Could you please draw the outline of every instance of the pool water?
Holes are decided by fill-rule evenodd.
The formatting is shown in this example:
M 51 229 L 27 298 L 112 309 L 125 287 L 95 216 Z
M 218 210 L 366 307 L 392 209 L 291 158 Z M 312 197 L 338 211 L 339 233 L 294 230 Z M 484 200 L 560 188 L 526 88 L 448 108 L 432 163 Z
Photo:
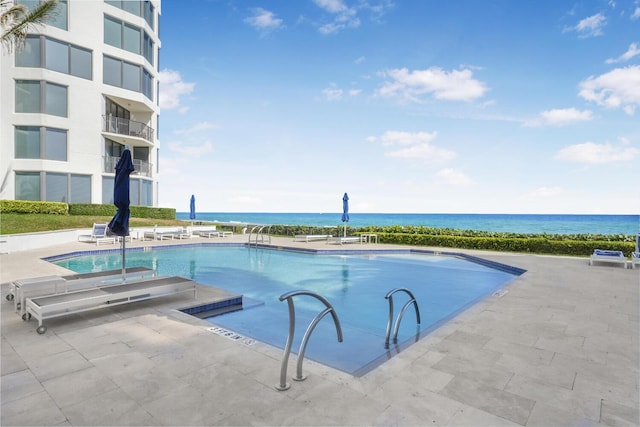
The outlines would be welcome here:
M 287 301 L 279 301 L 279 296 L 290 291 L 303 289 L 318 293 L 332 304 L 340 321 L 344 338 L 342 343 L 338 342 L 334 323 L 329 315 L 325 316 L 313 331 L 304 356 L 356 376 L 362 375 L 470 306 L 506 285 L 516 274 L 484 266 L 461 258 L 408 253 L 398 254 L 319 255 L 272 249 L 259 249 L 243 247 L 219 247 L 193 246 L 167 249 L 155 249 L 148 252 L 127 252 L 126 267 L 143 266 L 156 269 L 158 274 L 188 277 L 204 285 L 210 285 L 241 294 L 251 301 L 249 308 L 208 319 L 212 324 L 281 348 L 285 345 L 290 324 Z M 385 295 L 394 288 L 407 288 L 414 294 L 420 310 L 421 324 L 417 325 L 415 311 L 411 305 L 405 313 L 398 333 L 398 344 L 385 349 L 385 336 L 390 306 Z M 121 255 L 116 252 L 63 259 L 55 263 L 77 272 L 101 271 L 120 267 Z M 296 332 L 292 350 L 297 353 L 304 332 L 315 316 L 325 308 L 321 302 L 310 296 L 295 296 Z M 404 292 L 394 294 L 394 320 L 409 298 Z

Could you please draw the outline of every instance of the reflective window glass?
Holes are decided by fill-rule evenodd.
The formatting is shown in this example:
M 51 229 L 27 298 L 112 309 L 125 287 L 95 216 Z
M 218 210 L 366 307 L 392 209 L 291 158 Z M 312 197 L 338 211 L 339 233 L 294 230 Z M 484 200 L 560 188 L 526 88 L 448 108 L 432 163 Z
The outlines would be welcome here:
M 45 158 L 49 160 L 67 161 L 67 132 L 61 129 L 47 128 L 45 130 Z
M 131 205 L 140 205 L 140 179 L 131 179 L 130 182 L 130 201 Z
M 41 110 L 41 95 L 40 82 L 38 81 L 16 80 L 16 87 L 15 99 L 16 103 L 15 110 L 18 113 L 39 113 Z
M 75 76 L 91 80 L 92 78 L 92 55 L 91 51 L 71 45 L 70 50 L 70 64 L 71 68 L 70 73 Z
M 137 65 L 125 62 L 123 62 L 122 79 L 122 86 L 123 88 L 140 92 L 141 90 L 141 78 L 140 67 Z
M 103 63 L 103 83 L 111 85 L 120 87 L 122 86 L 122 82 L 121 61 L 110 57 L 104 56 Z
M 70 186 L 70 192 L 69 203 L 91 203 L 91 175 L 71 175 Z
M 17 50 L 15 54 L 15 65 L 18 67 L 41 67 L 41 59 L 40 36 L 30 35 L 25 39 L 25 43 L 22 49 Z
M 68 4 L 67 0 L 58 0 L 58 3 L 56 7 L 56 11 L 54 15 L 46 23 L 50 25 L 64 30 L 68 30 Z
M 40 172 L 15 172 L 15 188 L 16 200 L 40 200 Z
M 133 14 L 137 16 L 141 16 L 141 5 L 140 0 L 123 0 L 122 3 L 122 9 Z
M 45 63 L 47 69 L 64 73 L 69 74 L 69 46 L 67 43 L 63 43 L 56 40 L 47 38 L 45 44 Z
M 15 158 L 32 159 L 40 159 L 40 128 L 33 126 L 17 126 L 15 129 Z
M 114 177 L 102 177 L 102 204 L 113 204 L 114 184 Z
M 50 173 L 46 173 L 45 178 L 45 186 L 46 194 L 45 201 L 68 202 L 67 192 L 68 180 L 68 176 L 65 174 Z
M 67 117 L 67 87 L 47 82 L 46 84 L 45 107 L 45 113 L 63 117 Z
M 140 54 L 141 48 L 141 32 L 139 28 L 125 24 L 124 25 L 124 38 L 122 48 L 128 51 L 133 53 Z
M 122 47 L 122 26 L 121 21 L 111 17 L 105 15 L 104 20 L 104 42 L 112 46 L 120 48 Z
M 149 0 L 145 0 L 143 6 L 143 12 L 144 18 L 147 23 L 151 29 L 154 29 L 154 9 L 155 9 L 153 5 Z

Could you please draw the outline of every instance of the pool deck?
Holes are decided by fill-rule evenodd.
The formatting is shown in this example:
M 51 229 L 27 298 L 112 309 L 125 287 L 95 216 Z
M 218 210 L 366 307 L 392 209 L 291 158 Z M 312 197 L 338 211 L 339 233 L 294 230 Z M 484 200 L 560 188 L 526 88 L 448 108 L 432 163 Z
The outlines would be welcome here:
M 132 425 L 145 426 L 168 425 L 326 425 L 551 426 L 640 426 L 639 403 L 639 307 L 640 271 L 604 264 L 589 266 L 586 258 L 455 250 L 528 270 L 509 284 L 502 293 L 489 297 L 359 379 L 305 359 L 305 382 L 290 381 L 298 359 L 292 354 L 288 367 L 289 391 L 277 391 L 274 386 L 279 383 L 283 351 L 262 343 L 245 344 L 208 331 L 209 323 L 176 310 L 196 304 L 191 296 L 186 295 L 129 304 L 48 321 L 45 335 L 36 334 L 36 321 L 22 321 L 5 298 L 11 280 L 70 272 L 39 258 L 70 252 L 112 249 L 120 247 L 76 242 L 34 250 L 0 255 L 1 311 L 1 426 L 38 425 Z M 324 242 L 293 242 L 293 238 L 273 238 L 272 245 L 343 250 L 399 248 L 381 244 L 328 245 Z M 127 243 L 127 247 L 193 243 L 246 242 L 246 235 L 222 238 Z M 197 299 L 206 302 L 220 297 L 224 291 L 199 287 Z

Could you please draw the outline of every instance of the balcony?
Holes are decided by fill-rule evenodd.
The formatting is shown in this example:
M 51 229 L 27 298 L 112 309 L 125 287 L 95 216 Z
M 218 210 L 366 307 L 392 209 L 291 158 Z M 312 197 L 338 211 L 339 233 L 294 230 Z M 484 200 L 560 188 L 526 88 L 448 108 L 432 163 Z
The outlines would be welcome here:
M 133 162 L 135 170 L 133 173 L 141 176 L 150 177 L 151 179 L 152 175 L 153 165 L 148 162 L 141 160 L 137 159 L 133 159 Z M 107 155 L 103 157 L 104 161 L 104 168 L 103 172 L 108 173 L 115 173 L 115 167 L 120 159 L 120 157 L 114 157 Z
M 111 116 L 112 115 L 106 116 L 103 116 L 103 132 L 105 132 L 134 137 L 142 138 L 153 144 L 154 142 L 154 129 L 149 127 L 145 124 L 127 119 Z

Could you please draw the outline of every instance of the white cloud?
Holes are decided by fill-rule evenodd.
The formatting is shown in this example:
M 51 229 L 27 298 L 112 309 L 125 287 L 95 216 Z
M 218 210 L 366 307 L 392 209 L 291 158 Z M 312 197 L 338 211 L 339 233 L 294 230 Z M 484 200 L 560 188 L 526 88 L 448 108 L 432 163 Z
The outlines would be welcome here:
M 565 32 L 569 31 L 573 31 L 578 33 L 580 38 L 600 36 L 603 35 L 603 28 L 607 22 L 606 17 L 602 13 L 598 13 L 598 14 L 585 18 L 579 21 L 579 23 L 572 27 L 565 28 Z
M 560 160 L 577 163 L 592 164 L 599 164 L 624 161 L 630 161 L 640 154 L 640 149 L 634 147 L 622 146 L 614 146 L 609 143 L 602 144 L 598 144 L 591 142 L 585 142 L 585 143 L 569 146 L 562 149 L 556 154 L 555 159 Z
M 437 172 L 436 176 L 442 179 L 449 184 L 454 186 L 465 187 L 469 186 L 473 184 L 472 180 L 463 173 L 455 169 L 447 168 Z
M 262 8 L 255 8 L 251 10 L 252 16 L 245 18 L 244 22 L 250 25 L 264 34 L 265 34 L 271 31 L 279 29 L 283 27 L 283 20 L 275 17 L 277 16 L 274 13 L 269 11 Z
M 562 195 L 563 191 L 562 187 L 548 187 L 544 186 L 533 190 L 523 195 L 520 199 L 527 200 L 536 200 L 553 198 Z
M 640 66 L 631 66 L 623 68 L 618 68 L 597 77 L 590 77 L 580 83 L 580 89 L 579 96 L 588 101 L 592 101 L 606 108 L 622 108 L 627 114 L 632 115 L 636 106 L 640 105 Z
M 167 69 L 164 70 L 160 71 L 158 77 L 160 84 L 159 104 L 161 109 L 168 110 L 178 109 L 182 113 L 186 112 L 188 108 L 181 105 L 181 96 L 188 95 L 193 91 L 196 83 L 189 83 L 182 81 L 182 78 L 179 72 Z
M 628 61 L 634 57 L 640 55 L 640 49 L 638 49 L 637 43 L 631 43 L 628 49 L 625 53 L 621 55 L 617 58 L 611 58 L 604 61 L 609 64 L 620 62 L 624 62 Z
M 336 86 L 331 86 L 331 87 L 323 89 L 323 94 L 326 100 L 330 101 L 334 101 L 341 100 L 343 96 L 344 92 L 343 90 L 335 87 Z
M 437 147 L 430 143 L 437 137 L 437 132 L 430 133 L 424 132 L 418 132 L 414 133 L 398 131 L 387 131 L 382 136 L 378 137 L 371 136 L 366 139 L 371 142 L 377 142 L 386 147 L 390 147 L 389 151 L 385 152 L 385 156 L 394 158 L 415 159 L 422 160 L 431 163 L 439 163 L 448 161 L 453 159 L 457 156 L 455 152 Z
M 318 31 L 322 34 L 328 35 L 336 33 L 348 28 L 358 28 L 362 24 L 358 14 L 363 11 L 368 12 L 372 21 L 379 21 L 394 5 L 392 1 L 388 0 L 383 0 L 376 3 L 362 0 L 356 1 L 354 6 L 349 6 L 346 1 L 340 0 L 314 0 L 314 3 L 324 11 L 331 15 L 331 21 L 323 24 L 319 26 Z
M 178 134 L 191 134 L 210 129 L 214 129 L 217 127 L 213 124 L 205 121 L 206 122 L 201 122 L 197 123 L 193 126 L 187 129 L 183 129 L 177 130 L 173 133 Z
M 381 96 L 398 98 L 404 101 L 420 102 L 422 96 L 430 95 L 437 100 L 464 101 L 471 101 L 481 97 L 486 93 L 487 89 L 484 83 L 473 78 L 473 73 L 470 69 L 455 70 L 448 72 L 436 67 L 427 69 L 410 71 L 406 68 L 390 70 L 381 74 L 389 78 L 377 92 Z
M 359 95 L 363 91 L 360 89 L 351 89 L 345 92 L 345 90 L 338 88 L 335 83 L 331 83 L 329 87 L 322 90 L 324 97 L 327 101 L 339 101 L 344 97 L 345 93 L 351 97 Z
M 640 7 L 636 7 L 635 11 L 634 12 L 631 17 L 632 20 L 639 19 L 640 19 Z
M 525 126 L 536 127 L 548 125 L 555 126 L 561 126 L 581 122 L 593 120 L 593 113 L 589 110 L 585 110 L 581 111 L 574 108 L 567 108 L 565 109 L 555 109 L 544 111 L 535 119 L 527 122 L 524 124 Z
M 201 156 L 205 154 L 210 153 L 214 151 L 213 144 L 210 140 L 198 141 L 189 140 L 191 141 L 183 141 L 175 140 L 173 141 L 169 141 L 165 146 L 171 151 L 183 155 L 190 157 L 196 156 Z M 165 145 L 163 143 L 163 148 Z

